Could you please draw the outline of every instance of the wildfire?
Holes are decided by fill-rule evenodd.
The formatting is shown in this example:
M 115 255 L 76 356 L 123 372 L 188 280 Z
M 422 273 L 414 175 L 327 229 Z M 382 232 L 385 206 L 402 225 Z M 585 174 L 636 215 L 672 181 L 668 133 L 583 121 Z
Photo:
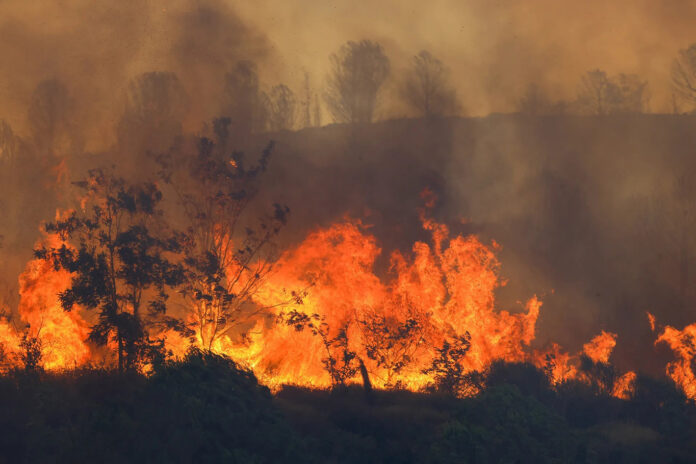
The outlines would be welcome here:
M 90 350 L 86 342 L 89 329 L 87 324 L 82 318 L 78 310 L 66 312 L 61 307 L 59 296 L 70 284 L 71 275 L 67 271 L 56 270 L 49 261 L 32 258 L 27 264 L 24 271 L 19 277 L 19 290 L 20 298 L 18 308 L 19 324 L 0 323 L 0 345 L 3 349 L 4 358 L 3 369 L 18 365 L 20 352 L 20 341 L 24 338 L 37 340 L 40 344 L 42 356 L 42 366 L 49 370 L 65 369 L 82 365 L 90 359 Z M 56 234 L 47 234 L 37 244 L 37 248 L 43 246 L 60 246 L 64 243 Z
M 617 335 L 615 334 L 602 331 L 601 334 L 595 337 L 589 342 L 583 346 L 583 351 L 594 363 L 607 363 L 612 352 L 616 344 Z
M 262 381 L 272 387 L 289 384 L 326 388 L 334 383 L 338 369 L 346 382 L 359 380 L 357 365 L 364 365 L 374 386 L 420 389 L 432 383 L 432 375 L 424 373 L 444 347 L 458 340 L 466 343 L 466 354 L 456 361 L 464 372 L 483 371 L 494 361 L 531 362 L 546 372 L 553 384 L 584 377 L 578 374 L 580 353 L 597 363 L 608 363 L 618 336 L 604 331 L 583 346 L 582 352 L 572 356 L 555 343 L 544 350 L 530 350 L 542 302 L 534 296 L 523 307 L 513 312 L 496 308 L 495 290 L 505 283 L 499 278 L 498 244 L 485 245 L 475 236 L 452 235 L 448 227 L 427 217 L 433 199 L 426 195 L 426 207 L 421 212 L 422 227 L 432 235 L 428 242 L 416 242 L 409 252 L 392 251 L 386 275 L 378 275 L 375 264 L 383 249 L 360 220 L 347 219 L 311 233 L 299 245 L 284 252 L 254 298 L 259 307 L 277 307 L 272 317 L 259 317 L 242 338 L 227 333 L 217 339 L 211 348 L 251 367 Z M 56 271 L 47 260 L 31 260 L 20 277 L 19 315 L 29 326 L 29 335 L 42 341 L 44 368 L 51 369 L 69 368 L 88 362 L 92 353 L 86 342 L 89 327 L 76 310 L 68 313 L 61 308 L 58 295 L 69 286 L 71 276 L 66 271 Z M 681 332 L 668 327 L 658 340 L 669 343 L 682 359 L 669 366 L 670 375 L 694 398 L 696 380 L 688 367 L 695 352 L 690 338 L 696 333 L 696 324 Z M 20 336 L 8 324 L 0 325 L 0 344 L 16 358 Z M 618 379 L 610 392 L 620 398 L 628 398 L 636 375 L 629 371 Z M 191 340 L 172 332 L 167 335 L 167 349 L 182 356 Z M 61 244 L 59 236 L 46 236 L 41 244 L 54 247 Z M 293 314 L 304 324 L 287 322 L 286 315 Z M 293 301 L 278 308 L 278 301 Z
M 680 386 L 689 398 L 696 399 L 696 377 L 692 368 L 694 358 L 696 355 L 696 323 L 684 327 L 683 331 L 667 325 L 658 337 L 655 343 L 664 343 L 668 345 L 678 359 L 668 363 L 666 369 L 666 373 L 673 379 L 676 384 Z

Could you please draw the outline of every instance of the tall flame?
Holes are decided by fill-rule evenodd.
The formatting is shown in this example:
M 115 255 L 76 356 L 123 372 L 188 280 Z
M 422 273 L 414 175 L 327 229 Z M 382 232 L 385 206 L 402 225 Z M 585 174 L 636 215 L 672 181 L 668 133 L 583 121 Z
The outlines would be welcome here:
M 50 261 L 35 259 L 28 262 L 24 271 L 19 278 L 20 299 L 18 308 L 21 318 L 29 327 L 28 336 L 38 338 L 41 342 L 43 354 L 43 367 L 49 370 L 74 367 L 85 363 L 90 358 L 90 350 L 86 343 L 89 329 L 86 323 L 81 317 L 77 308 L 68 313 L 62 309 L 58 295 L 70 285 L 71 274 L 64 270 L 56 270 Z M 48 235 L 38 244 L 50 247 L 60 247 L 63 243 L 57 235 Z

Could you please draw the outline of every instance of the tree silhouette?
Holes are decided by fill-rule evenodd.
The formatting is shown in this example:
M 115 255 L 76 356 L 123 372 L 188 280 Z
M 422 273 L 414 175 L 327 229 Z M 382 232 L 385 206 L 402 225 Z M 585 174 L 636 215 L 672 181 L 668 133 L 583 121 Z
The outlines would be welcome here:
M 566 102 L 562 101 L 552 101 L 537 83 L 530 83 L 523 96 L 517 103 L 517 109 L 521 114 L 537 116 L 538 115 L 545 115 L 562 114 L 566 112 Z
M 296 108 L 296 101 L 295 96 L 291 89 L 282 83 L 273 87 L 268 94 L 268 114 L 269 126 L 272 131 L 289 130 L 293 128 L 295 124 Z
M 672 87 L 676 95 L 687 102 L 691 105 L 696 105 L 696 42 L 687 48 L 680 50 L 677 57 L 672 64 Z
M 28 124 L 32 140 L 39 154 L 43 156 L 52 156 L 62 153 L 80 151 L 82 147 L 82 142 L 76 120 L 76 104 L 64 84 L 59 79 L 49 79 L 39 83 L 33 93 L 28 111 Z
M 437 355 L 433 359 L 430 366 L 422 371 L 425 374 L 433 375 L 434 382 L 433 387 L 434 390 L 451 396 L 461 396 L 465 394 L 470 383 L 468 378 L 461 363 L 471 347 L 470 335 L 467 331 L 464 335 L 456 335 L 443 341 L 441 348 L 436 348 Z
M 230 120 L 220 119 L 214 122 L 215 139 L 203 138 L 198 140 L 197 154 L 193 155 L 186 150 L 158 158 L 162 167 L 160 175 L 176 192 L 188 228 L 189 240 L 184 251 L 187 277 L 180 290 L 193 310 L 189 326 L 196 334 L 197 342 L 205 349 L 212 349 L 219 338 L 267 309 L 254 305 L 252 298 L 271 271 L 277 253 L 273 241 L 285 223 L 288 211 L 286 207 L 275 204 L 271 213 L 258 218 L 258 222 L 242 222 L 242 217 L 258 190 L 258 183 L 267 166 L 272 150 L 272 143 L 265 149 L 255 165 L 248 166 L 243 153 L 230 151 Z
M 643 81 L 636 75 L 622 74 L 610 78 L 605 71 L 597 69 L 588 72 L 582 77 L 577 99 L 577 103 L 581 111 L 590 114 L 601 115 L 627 113 L 639 113 L 644 111 L 647 105 L 647 83 Z
M 0 166 L 3 166 L 6 170 L 12 168 L 17 161 L 20 142 L 18 138 L 14 133 L 11 126 L 5 120 L 0 120 Z
M 133 155 L 149 151 L 158 152 L 168 149 L 175 137 L 181 134 L 183 121 L 189 106 L 188 98 L 184 89 L 177 76 L 170 72 L 149 72 L 141 75 L 130 82 L 127 92 L 126 109 L 119 122 L 117 129 L 117 133 L 119 145 L 123 152 Z
M 332 329 L 324 317 L 317 314 L 308 315 L 295 309 L 280 314 L 279 320 L 301 332 L 306 329 L 321 340 L 325 355 L 322 359 L 322 364 L 330 377 L 333 388 L 345 385 L 347 381 L 355 377 L 360 369 L 361 364 L 356 352 L 349 347 L 348 333 L 349 321 L 337 328 Z
M 378 367 L 386 371 L 385 383 L 386 387 L 399 387 L 396 377 L 411 363 L 415 355 L 425 342 L 423 324 L 415 317 L 411 315 L 402 321 L 394 317 L 388 317 L 375 311 L 372 311 L 359 320 L 364 347 L 368 358 L 374 361 Z
M 350 41 L 343 45 L 337 53 L 330 55 L 332 67 L 328 80 L 328 86 L 325 98 L 328 107 L 333 117 L 336 122 L 357 123 L 368 123 L 373 120 L 378 98 L 379 91 L 389 73 L 390 67 L 389 61 L 380 44 L 367 40 L 357 42 Z
M 406 77 L 402 90 L 402 96 L 408 105 L 420 115 L 426 117 L 456 115 L 461 109 L 457 96 L 456 91 L 448 82 L 449 72 L 442 62 L 427 51 L 423 50 L 413 58 L 411 68 Z
M 90 339 L 100 345 L 115 342 L 119 370 L 135 369 L 143 362 L 155 360 L 162 355 L 163 339 L 151 339 L 151 329 L 169 329 L 184 330 L 179 320 L 166 315 L 168 294 L 171 287 L 181 284 L 184 276 L 183 268 L 168 261 L 167 254 L 181 250 L 181 237 L 167 232 L 161 220 L 162 213 L 158 208 L 162 195 L 154 184 L 130 185 L 120 178 L 100 170 L 91 170 L 88 180 L 76 184 L 87 194 L 88 206 L 84 213 L 73 212 L 66 218 L 45 225 L 46 232 L 59 234 L 62 240 L 74 242 L 74 248 L 64 244 L 57 248 L 41 248 L 34 251 L 38 259 L 50 260 L 57 269 L 64 269 L 72 273 L 71 285 L 59 295 L 63 309 L 69 311 L 78 306 L 88 310 L 98 310 L 99 320 L 91 329 Z M 161 231 L 156 236 L 153 230 Z
M 267 114 L 262 94 L 259 89 L 259 81 L 256 66 L 252 61 L 239 61 L 232 72 L 228 73 L 225 78 L 223 116 L 230 119 L 232 128 L 240 137 L 265 130 L 267 122 Z

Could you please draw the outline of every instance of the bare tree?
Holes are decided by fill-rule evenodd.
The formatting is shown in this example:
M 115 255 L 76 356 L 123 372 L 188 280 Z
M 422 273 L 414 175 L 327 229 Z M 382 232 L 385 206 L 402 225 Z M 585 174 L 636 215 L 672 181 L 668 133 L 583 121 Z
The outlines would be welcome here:
M 406 78 L 401 92 L 404 99 L 409 106 L 421 115 L 425 117 L 455 115 L 460 111 L 461 107 L 458 101 L 456 90 L 448 83 L 449 72 L 442 62 L 427 51 L 423 50 L 413 58 L 411 69 Z
M 288 130 L 293 128 L 295 124 L 296 108 L 296 101 L 295 96 L 291 89 L 282 83 L 273 87 L 268 94 L 268 117 L 270 129 L 274 131 L 283 130 Z
M 586 113 L 599 115 L 629 113 L 639 113 L 645 111 L 648 97 L 647 88 L 647 82 L 641 80 L 637 75 L 629 74 L 620 74 L 610 78 L 605 71 L 597 69 L 586 73 L 582 78 L 577 101 L 580 110 Z
M 11 126 L 3 120 L 0 120 L 0 165 L 11 166 L 16 162 L 19 148 L 19 139 L 14 133 Z
M 322 124 L 322 113 L 320 101 L 319 97 L 315 94 L 313 99 L 312 118 L 312 125 L 319 128 Z
M 385 54 L 380 44 L 367 40 L 357 42 L 350 41 L 343 45 L 337 53 L 331 55 L 332 68 L 328 80 L 328 86 L 325 98 L 328 107 L 335 121 L 350 123 L 370 123 L 373 119 L 380 89 L 389 74 L 390 68 L 389 60 Z
M 249 204 L 258 191 L 260 178 L 266 168 L 272 149 L 272 143 L 265 149 L 256 164 L 249 164 L 243 153 L 231 151 L 230 120 L 221 119 L 214 122 L 215 139 L 202 138 L 198 140 L 197 153 L 192 153 L 187 149 L 160 156 L 162 179 L 175 190 L 179 198 L 179 206 L 189 230 L 189 240 L 184 252 L 187 277 L 180 290 L 191 313 L 188 324 L 199 346 L 208 350 L 215 348 L 218 341 L 225 336 L 232 336 L 235 328 L 257 317 L 268 308 L 260 307 L 253 302 L 253 297 L 264 282 L 272 268 L 277 252 L 274 240 L 286 220 L 288 209 L 276 203 L 270 214 L 260 218 L 256 224 L 244 218 Z
M 692 105 L 696 105 L 696 42 L 687 48 L 679 51 L 677 58 L 673 61 L 672 68 L 672 86 L 675 94 L 685 101 Z
M 49 79 L 39 83 L 33 93 L 28 113 L 28 122 L 32 139 L 40 155 L 53 155 L 60 153 L 80 151 L 82 147 L 82 142 L 76 121 L 76 108 L 75 103 L 64 84 L 57 79 Z
M 588 112 L 592 114 L 602 115 L 607 113 L 607 94 L 610 83 L 607 74 L 601 70 L 597 69 L 588 72 L 582 76 L 580 88 L 578 94 L 578 104 Z
M 648 86 L 646 81 L 644 81 L 638 76 L 634 74 L 627 74 L 621 73 L 610 80 L 610 83 L 607 94 L 608 111 L 613 114 L 640 113 L 646 111 L 648 104 Z
M 226 74 L 224 94 L 225 99 L 223 115 L 230 119 L 232 128 L 237 134 L 242 136 L 247 135 L 265 130 L 267 122 L 266 106 L 263 95 L 259 88 L 259 79 L 255 63 L 248 61 L 239 61 L 232 72 Z
M 528 86 L 524 95 L 517 103 L 517 108 L 519 113 L 527 115 L 544 115 L 563 114 L 566 110 L 566 103 L 563 101 L 552 101 L 539 85 L 533 83 Z
M 174 138 L 182 132 L 182 122 L 188 110 L 189 102 L 187 95 L 177 76 L 170 72 L 149 72 L 141 75 L 131 81 L 127 90 L 126 107 L 117 128 L 118 142 L 122 151 L 134 153 L 144 151 L 160 152 L 168 149 Z
M 303 90 L 304 92 L 302 106 L 302 127 L 310 127 L 312 124 L 311 109 L 312 99 L 312 95 L 310 83 L 310 77 L 308 72 L 305 72 L 305 76 Z

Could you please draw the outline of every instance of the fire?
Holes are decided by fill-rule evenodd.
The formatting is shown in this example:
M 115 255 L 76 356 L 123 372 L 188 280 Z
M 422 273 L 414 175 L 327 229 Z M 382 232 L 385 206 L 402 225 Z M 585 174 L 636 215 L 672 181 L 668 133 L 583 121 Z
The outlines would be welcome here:
M 617 335 L 615 334 L 602 331 L 601 334 L 595 337 L 589 342 L 583 345 L 583 351 L 594 363 L 607 363 L 612 352 L 616 344 Z
M 298 245 L 282 254 L 268 278 L 253 297 L 260 307 L 276 307 L 273 313 L 258 318 L 241 338 L 227 333 L 215 340 L 211 348 L 251 367 L 262 381 L 272 387 L 289 384 L 326 388 L 336 382 L 336 370 L 341 368 L 341 381 L 352 382 L 359 380 L 358 365 L 365 365 L 373 384 L 379 388 L 399 387 L 415 390 L 425 387 L 433 381 L 432 375 L 424 373 L 444 346 L 458 340 L 466 340 L 466 354 L 456 361 L 464 372 L 485 371 L 493 361 L 531 362 L 544 370 L 554 384 L 583 377 L 579 373 L 580 353 L 596 363 L 607 363 L 617 340 L 616 334 L 603 331 L 584 346 L 582 352 L 572 356 L 555 343 L 545 350 L 530 350 L 542 302 L 533 295 L 522 308 L 512 311 L 496 308 L 495 291 L 505 283 L 499 277 L 500 263 L 495 255 L 500 245 L 483 243 L 475 236 L 452 235 L 448 227 L 427 217 L 433 199 L 426 194 L 426 207 L 420 211 L 423 228 L 430 233 L 430 241 L 415 243 L 409 252 L 391 251 L 388 269 L 384 274 L 377 274 L 376 263 L 383 250 L 361 221 L 347 218 L 330 226 L 313 231 Z M 42 341 L 44 367 L 48 369 L 70 368 L 88 362 L 92 353 L 86 342 L 89 328 L 77 310 L 68 313 L 62 310 L 58 295 L 70 285 L 71 274 L 57 270 L 46 260 L 31 260 L 20 277 L 19 315 L 30 327 L 29 335 Z M 629 371 L 619 378 L 610 392 L 621 399 L 629 396 L 636 375 Z M 176 355 L 182 356 L 190 343 L 189 339 L 171 331 L 167 336 L 167 348 Z M 8 326 L 0 325 L 0 342 L 6 347 L 19 347 L 19 335 Z M 54 247 L 61 245 L 60 237 L 48 235 L 41 244 Z M 660 340 L 665 341 L 681 337 L 675 329 L 667 328 Z M 288 314 L 300 315 L 304 325 L 286 323 Z M 681 373 L 682 384 L 694 384 L 693 374 Z M 682 352 L 682 358 L 690 362 L 694 351 Z M 686 365 L 675 363 L 670 371 L 677 372 Z M 280 301 L 292 301 L 278 307 Z
M 522 361 L 527 359 L 525 348 L 532 342 L 541 301 L 531 297 L 524 312 L 513 313 L 495 309 L 494 292 L 501 284 L 498 274 L 499 263 L 492 249 L 481 243 L 476 237 L 450 236 L 448 227 L 424 219 L 424 228 L 432 233 L 432 243 L 416 242 L 409 256 L 399 252 L 392 252 L 390 274 L 383 279 L 376 275 L 374 265 L 382 250 L 360 221 L 346 220 L 310 234 L 297 248 L 287 251 L 280 259 L 276 271 L 257 298 L 263 304 L 281 300 L 290 289 L 308 288 L 307 296 L 293 309 L 309 316 L 315 315 L 326 324 L 329 339 L 344 329 L 347 334 L 349 350 L 364 362 L 375 384 L 382 387 L 397 380 L 401 386 L 416 389 L 424 386 L 431 380 L 421 372 L 431 362 L 435 351 L 446 339 L 469 333 L 471 348 L 461 362 L 466 371 L 485 369 L 494 360 Z M 291 383 L 316 386 L 328 386 L 331 380 L 321 364 L 328 351 L 319 338 L 308 331 L 299 331 L 282 324 L 274 324 L 261 332 L 248 347 L 260 355 L 251 362 L 257 372 L 272 383 Z M 379 318 L 381 330 L 389 333 L 390 328 L 402 327 L 410 320 L 422 342 L 399 346 L 399 350 L 409 350 L 408 363 L 395 374 L 370 353 L 365 321 Z
M 19 313 L 23 321 L 29 325 L 29 336 L 38 338 L 41 342 L 43 350 L 43 367 L 50 370 L 75 367 L 85 363 L 89 359 L 90 350 L 86 342 L 89 329 L 77 310 L 65 312 L 60 305 L 59 294 L 69 287 L 71 276 L 67 271 L 56 271 L 51 263 L 45 260 L 33 259 L 27 264 L 25 270 L 19 277 L 20 291 Z M 57 236 L 49 235 L 38 245 L 58 246 L 62 244 Z
M 664 343 L 668 345 L 678 359 L 669 363 L 666 368 L 667 375 L 671 377 L 677 385 L 679 385 L 687 396 L 692 399 L 696 399 L 696 377 L 692 368 L 694 358 L 696 355 L 696 323 L 684 327 L 683 331 L 667 325 L 658 337 L 655 343 Z

